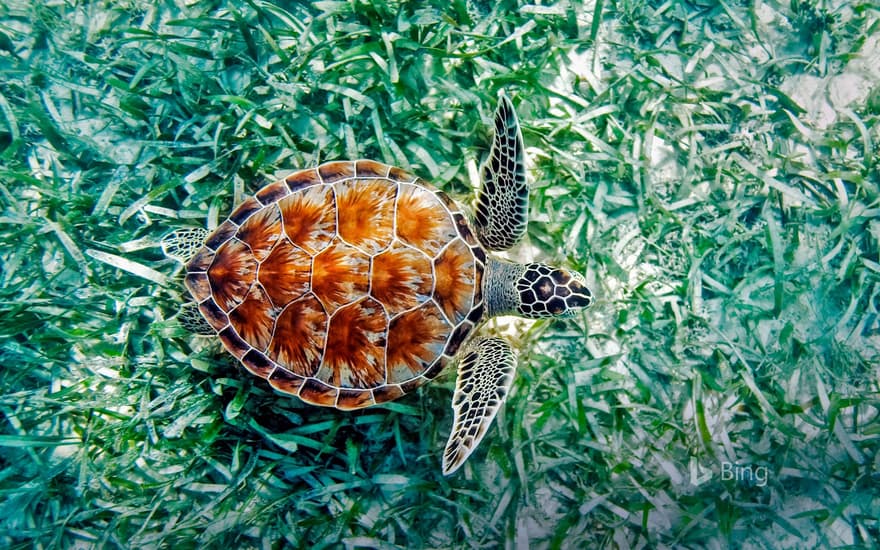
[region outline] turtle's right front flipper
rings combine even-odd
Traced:
[[[512,384],[516,366],[516,357],[510,345],[500,338],[490,337],[476,340],[468,346],[459,362],[456,388],[454,392],[452,405],[454,413],[453,426],[444,453],[442,467],[444,475],[449,475],[458,469],[478,445],[484,436],[505,399]]]

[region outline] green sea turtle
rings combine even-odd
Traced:
[[[400,168],[369,160],[329,162],[267,185],[245,200],[215,231],[183,230],[171,233],[163,242],[164,251],[186,263],[185,283],[201,315],[185,317],[185,325],[214,334],[248,371],[268,381],[275,389],[315,405],[357,409],[397,399],[436,377],[450,361],[457,360],[458,375],[453,397],[454,422],[443,457],[443,472],[448,475],[458,469],[481,441],[511,387],[517,360],[511,345],[499,337],[475,337],[478,328],[490,317],[510,314],[533,318],[569,315],[592,304],[592,295],[579,273],[538,263],[519,264],[492,257],[489,251],[506,250],[522,239],[527,226],[528,198],[522,137],[511,101],[502,93],[497,107],[491,152],[481,171],[483,180],[471,220],[446,194]]]

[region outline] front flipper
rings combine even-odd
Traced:
[[[449,475],[458,469],[479,444],[507,395],[513,381],[516,365],[516,357],[510,345],[500,338],[481,338],[470,344],[463,354],[458,367],[458,376],[452,404],[454,415],[453,426],[444,453],[442,466],[444,475]]]
[[[482,168],[482,185],[477,197],[475,212],[475,223],[477,235],[482,245],[490,250],[505,250],[517,243],[523,236],[526,230],[528,210],[528,188],[525,177],[524,152],[523,141],[517,117],[512,104],[502,91],[494,120],[494,138],[489,157]]]

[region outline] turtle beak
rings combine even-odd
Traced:
[[[569,309],[586,308],[592,305],[593,299],[591,291],[586,287],[582,285],[576,286],[572,284],[572,294],[566,298],[566,304]]]
[[[589,307],[593,301],[593,297],[592,293],[586,284],[585,278],[579,273],[572,271],[568,271],[570,278],[568,282],[564,285],[571,292],[565,299],[566,305],[573,315],[574,310]]]
[[[555,297],[549,301],[548,310],[551,315],[561,317],[573,317],[579,309],[588,307],[592,304],[593,298],[584,278],[581,274],[565,268],[558,268],[553,271],[552,277],[555,284],[553,293]]]

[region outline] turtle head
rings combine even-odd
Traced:
[[[489,256],[483,281],[483,286],[489,317],[512,314],[528,318],[571,317],[580,309],[588,307],[592,304],[593,299],[591,291],[587,288],[585,278],[578,273],[564,268],[557,268],[540,263],[519,264],[495,259]]]
[[[531,263],[523,266],[525,269],[515,284],[519,300],[518,313],[526,318],[571,317],[580,309],[588,307],[592,304],[593,298],[591,291],[587,287],[584,277],[579,273],[563,268],[558,268],[539,263]]]

